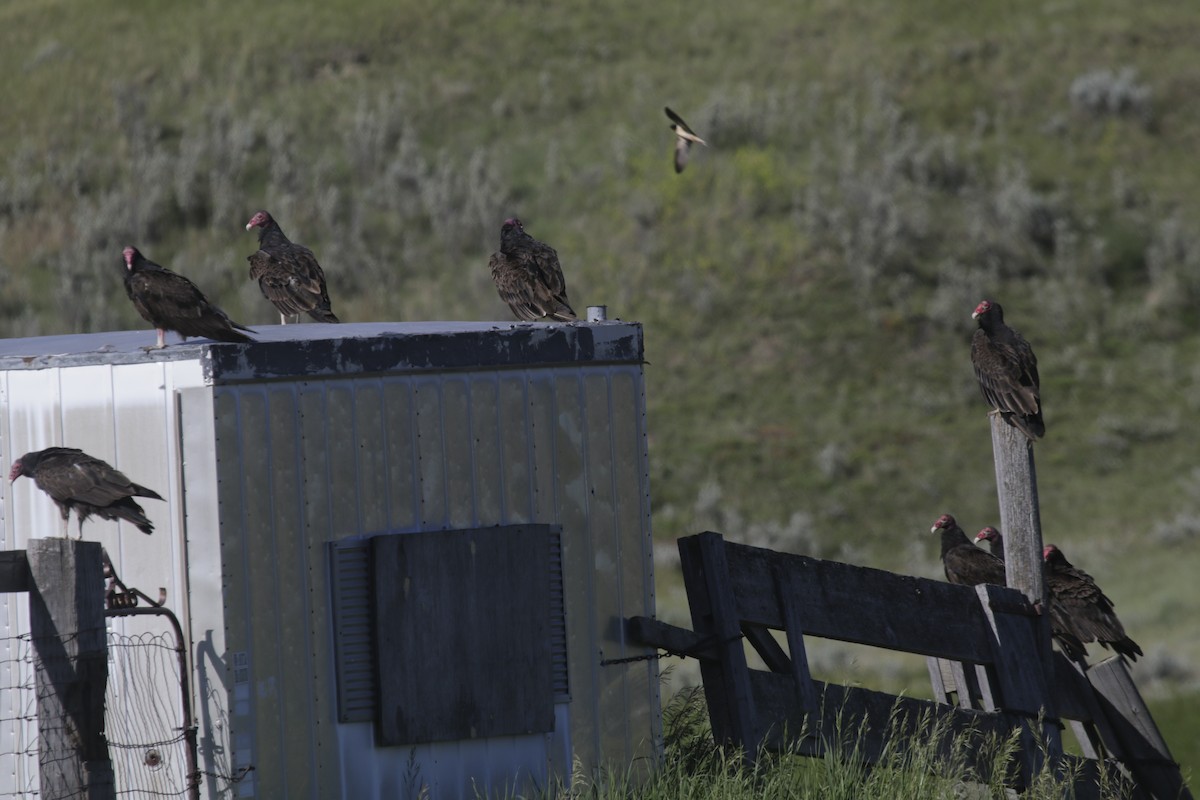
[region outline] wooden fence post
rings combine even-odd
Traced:
[[[39,736],[39,761],[41,796],[47,800],[65,797],[110,800],[115,797],[114,776],[104,732],[104,706],[107,677],[107,651],[101,547],[99,543],[52,538],[30,540],[27,546],[30,581],[30,629],[35,661]]]
[[[1005,557],[1008,586],[1021,590],[1033,601],[1045,603],[1046,597],[1042,553],[1043,547],[1035,469],[1032,444],[1018,428],[1003,421],[999,415],[990,415],[990,419],[1000,514],[1000,524],[1005,546]]]
[[[1173,759],[1166,743],[1154,722],[1129,673],[1127,664],[1122,657],[1112,657],[1090,667],[1086,675],[1095,689],[1104,712],[1124,750],[1124,762],[1133,773],[1138,784],[1157,800],[1191,800],[1192,795],[1183,781],[1179,766]]]

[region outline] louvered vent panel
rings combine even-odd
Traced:
[[[372,618],[370,548],[367,541],[330,544],[331,580],[333,588],[335,653],[337,670],[338,718],[341,722],[373,721],[377,702]]]
[[[552,675],[555,702],[569,702],[569,680],[567,656],[567,638],[565,618],[565,603],[562,564],[562,554],[560,529],[554,527],[549,534],[550,555],[549,570],[551,612],[550,633],[551,641]]]

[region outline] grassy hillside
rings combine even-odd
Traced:
[[[706,527],[746,541],[932,576],[940,573],[930,523],[949,510],[970,530],[998,522],[987,424],[969,364],[970,311],[982,296],[997,298],[1040,355],[1048,434],[1037,450],[1044,533],[1101,581],[1147,655],[1137,677],[1163,697],[1200,691],[1200,590],[1192,577],[1200,538],[1200,234],[1197,171],[1200,5],[1182,0],[962,4],[938,1],[563,4],[450,0],[144,4],[18,0],[0,9],[0,335],[13,336],[144,326],[122,294],[120,252],[126,243],[195,279],[240,322],[267,325],[277,317],[244,273],[256,240],[242,228],[255,209],[267,208],[325,264],[336,313],[344,319],[508,319],[485,269],[504,217],[516,215],[560,252],[575,307],[606,302],[612,315],[645,323],[655,533],[664,542]],[[671,172],[667,103],[709,141],[682,176]],[[662,597],[674,597],[668,545]]]

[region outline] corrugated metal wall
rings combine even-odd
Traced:
[[[149,537],[128,524],[92,518],[83,527],[83,537],[103,545],[125,583],[156,597],[159,587],[167,589],[167,604],[184,618],[187,604],[182,553],[183,512],[177,465],[179,457],[173,390],[203,383],[198,361],[161,361],[136,364],[75,366],[68,368],[0,371],[0,458],[5,476],[13,460],[27,452],[51,446],[77,447],[114,465],[135,481],[158,491],[167,502],[148,499],[140,502],[157,529]],[[33,746],[37,723],[16,719],[33,713],[32,693],[19,688],[33,681],[19,640],[8,638],[29,631],[26,594],[0,595],[0,688],[0,792],[37,790],[36,757],[18,755]],[[62,531],[58,507],[27,477],[10,484],[3,480],[3,549],[22,549],[31,538],[58,537]],[[163,623],[145,618],[109,620],[110,628],[128,635],[161,632]],[[178,707],[178,686],[139,686],[139,692],[159,692],[165,708]],[[109,686],[109,713],[125,713],[130,698],[123,697],[120,687]],[[68,535],[77,536],[77,522],[73,514]]]
[[[559,775],[569,775],[573,756],[587,769],[609,762],[623,769],[635,758],[650,757],[659,735],[657,669],[647,662],[601,668],[598,660],[646,652],[623,641],[622,618],[654,611],[642,369],[636,365],[593,366],[229,385],[215,388],[214,405],[227,645],[232,655],[244,653],[249,669],[234,677],[232,719],[236,760],[254,763],[253,783],[243,782],[239,794],[299,797],[394,797],[426,783],[436,797],[475,797],[475,791],[503,792],[517,769],[542,784],[548,765]],[[561,524],[572,702],[559,707],[556,734],[382,749],[373,748],[370,723],[337,725],[325,542],[386,531],[427,531],[526,522]]]

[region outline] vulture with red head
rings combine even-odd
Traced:
[[[570,321],[578,319],[568,301],[564,278],[556,251],[551,247],[527,234],[520,219],[509,218],[502,224],[500,249],[491,255],[489,266],[492,277],[501,299],[507,304],[520,321]]]
[[[138,249],[131,246],[125,248],[123,253],[126,269],[124,284],[128,296],[141,316],[156,327],[157,341],[154,350],[165,347],[165,331],[176,331],[182,338],[201,337],[224,342],[242,343],[253,342],[252,338],[239,331],[250,331],[250,329],[231,320],[226,313],[210,301],[191,280],[145,258]]]
[[[109,520],[124,520],[131,523],[144,533],[152,534],[153,526],[138,503],[132,499],[136,496],[164,500],[159,494],[134,482],[109,464],[78,449],[61,447],[53,447],[27,453],[11,464],[10,482],[26,475],[57,504],[62,516],[64,537],[71,509],[77,513],[80,536],[83,522],[93,515]]]
[[[248,257],[250,278],[258,281],[262,294],[279,310],[281,324],[287,324],[288,317],[298,318],[301,313],[306,313],[317,322],[338,323],[339,319],[332,312],[324,274],[313,252],[308,248],[290,241],[267,211],[258,211],[247,224],[246,229],[259,228],[259,250]]]
[[[952,515],[942,514],[931,528],[931,533],[941,533],[941,556],[947,580],[951,583],[969,586],[983,584],[1006,585],[1004,562],[973,544]]]
[[[987,526],[979,531],[976,535],[974,540],[976,544],[986,542],[990,553],[1001,560],[1004,561],[1004,546],[1002,537],[1000,533],[995,527]]]
[[[982,300],[972,314],[979,326],[972,338],[971,358],[983,397],[1005,421],[1021,430],[1031,441],[1044,436],[1045,426],[1043,421],[1037,361],[1032,349],[1023,336],[1004,322],[1002,306],[997,302]]]
[[[1073,566],[1057,546],[1051,544],[1045,546],[1043,553],[1046,580],[1051,599],[1052,620],[1074,635],[1081,642],[1086,643],[1095,641],[1134,661],[1144,652],[1126,633],[1115,613],[1112,601],[1103,593],[1089,574]]]

